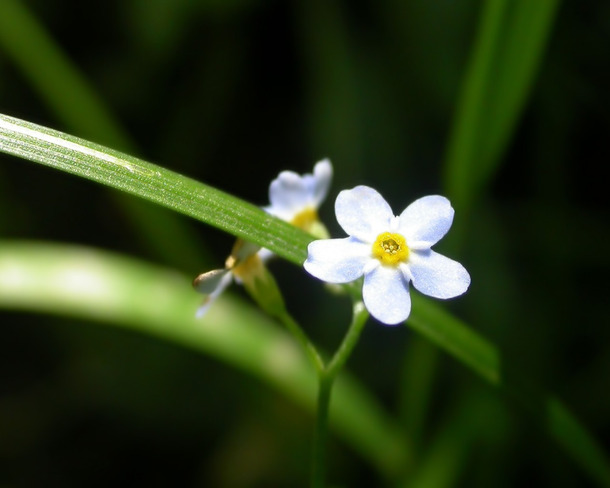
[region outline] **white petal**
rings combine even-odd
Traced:
[[[331,184],[333,173],[332,166],[329,159],[324,159],[315,164],[313,171],[314,180],[313,197],[313,202],[314,208],[318,209],[326,197]]]
[[[231,256],[235,259],[237,263],[244,261],[261,250],[261,246],[241,239],[237,239],[235,243],[231,252]]]
[[[324,281],[332,283],[346,283],[361,277],[366,264],[372,259],[370,245],[350,238],[336,239],[317,240],[310,243],[308,247],[308,257],[304,264],[304,268],[312,275]]]
[[[232,280],[232,273],[228,272],[227,273],[220,275],[220,280],[218,280],[217,285],[204,299],[203,303],[198,309],[196,313],[196,317],[199,318],[203,317],[209,308],[212,304],[222,293],[228,286]],[[203,293],[207,293],[198,287],[197,286],[197,290]],[[219,269],[214,271],[220,271]]]
[[[464,293],[468,288],[470,284],[470,275],[460,263],[444,256],[431,250],[425,251],[416,251],[412,252],[409,258],[408,265],[412,278],[414,287],[422,293],[436,298],[445,299],[456,297]]]
[[[199,292],[206,295],[214,292],[219,286],[222,283],[227,279],[227,274],[230,282],[230,270],[224,268],[222,269],[218,269],[206,272],[199,275],[194,279],[193,284],[194,288]]]
[[[419,248],[428,248],[440,240],[447,232],[450,228],[453,220],[454,212],[448,199],[442,196],[436,195],[421,198],[415,201],[404,210],[399,218],[399,232],[407,239],[407,245]]]
[[[402,273],[399,268],[393,267],[388,267],[380,265],[370,272],[365,275],[363,289],[363,298],[365,306],[374,318],[387,325],[395,325],[405,321],[409,316],[411,308],[411,302],[408,283],[404,278]]]
[[[365,242],[373,242],[380,233],[389,230],[391,222],[394,216],[391,207],[377,191],[367,186],[358,186],[350,190],[341,191],[336,200],[335,211],[338,222],[348,235],[353,236]]]
[[[297,214],[310,207],[317,210],[328,193],[332,178],[332,166],[327,158],[314,165],[313,174],[300,175],[291,171],[282,171],[270,185],[269,194],[270,206],[265,208],[268,213],[288,221],[292,220]]]
[[[274,256],[273,252],[265,248],[261,248],[258,252],[259,257],[263,262],[264,263]]]
[[[283,171],[271,182],[269,190],[269,199],[272,205],[265,209],[269,213],[285,220],[290,220],[299,212],[311,204],[312,199],[311,184],[306,184],[306,180],[295,172],[289,171]]]

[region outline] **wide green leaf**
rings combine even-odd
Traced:
[[[4,308],[81,318],[108,325],[126,328],[180,344],[215,357],[261,379],[313,413],[317,388],[315,371],[305,355],[290,335],[254,308],[228,296],[220,297],[202,320],[194,317],[201,297],[193,291],[189,278],[177,272],[92,248],[27,242],[0,241],[0,308]],[[391,476],[400,470],[409,457],[406,442],[377,401],[353,378],[346,374],[338,378],[331,408],[331,425],[348,443],[385,475]]]
[[[306,259],[306,246],[312,239],[309,235],[289,224],[267,214],[259,208],[223,192],[180,174],[142,160],[73,136],[0,114],[0,151],[52,167],[133,194],[209,224],[236,236],[263,246],[290,261],[300,264]]]

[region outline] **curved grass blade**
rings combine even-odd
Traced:
[[[458,246],[464,239],[468,228],[465,224],[473,206],[497,170],[527,100],[547,42],[559,0],[488,0],[481,3],[482,11],[477,34],[463,82],[451,129],[444,165],[444,188],[458,212],[456,220],[463,224],[455,226],[450,240]],[[482,369],[478,372],[493,383],[498,381],[494,367],[499,365],[499,358],[491,358],[489,362],[474,362]],[[483,354],[490,349],[474,340],[475,349]],[[461,349],[448,344],[457,356],[464,359]],[[414,401],[425,405],[426,397],[417,397]],[[422,409],[407,410],[407,417]],[[488,369],[484,364],[493,366]]]
[[[469,396],[455,404],[440,422],[440,426],[435,426],[436,433],[430,442],[423,456],[417,460],[415,469],[401,486],[411,488],[448,488],[459,485],[460,476],[467,467],[469,459],[475,451],[471,448],[479,438],[482,432],[489,428],[489,424],[497,419],[496,412],[490,410],[488,403],[480,393]]]
[[[453,123],[445,163],[445,188],[455,207],[464,215],[469,209],[496,169],[528,96],[547,41],[559,0],[488,0],[485,4],[472,56],[465,78]]]
[[[2,0],[0,4],[0,54],[5,54],[14,64],[42,101],[61,123],[72,132],[91,140],[96,140],[132,153],[136,152],[134,143],[119,122],[105,105],[93,87],[36,18],[24,3],[16,0]],[[112,195],[130,221],[134,234],[166,261],[186,269],[201,260],[203,247],[194,232],[171,212],[119,194]]]
[[[129,258],[90,248],[29,242],[0,241],[0,307],[91,320],[107,325],[126,328],[174,342],[210,355],[260,378],[312,413],[315,409],[316,375],[310,363],[291,337],[255,309],[227,296],[220,297],[203,319],[196,319],[195,314],[200,298],[192,289],[189,279],[178,273]],[[346,441],[383,474],[393,476],[407,460],[407,444],[380,405],[354,378],[345,375],[338,378],[331,408],[331,425]]]
[[[83,137],[100,140],[115,147],[120,147],[131,152],[134,146],[102,101],[78,70],[43,28],[24,3],[14,0],[3,0],[0,4],[0,48],[10,58],[46,104],[70,130],[78,131]]]
[[[469,328],[464,323],[423,297],[417,295],[413,297],[413,310],[407,324],[453,356],[463,362],[489,383],[500,389],[508,399],[524,407],[536,420],[541,429],[545,430],[600,486],[610,487],[610,468],[606,454],[594,438],[559,400],[551,395],[527,384],[527,378],[510,374],[508,365],[502,362],[502,358],[497,348]]]
[[[359,92],[359,85],[362,81],[362,75],[358,71],[354,56],[354,47],[351,43],[344,4],[322,0],[296,1],[296,30],[305,70],[306,82],[304,86],[308,89],[306,105],[308,112],[311,142],[315,153],[332,155],[337,172],[348,171],[355,177],[362,174],[364,148],[362,102]]]
[[[257,207],[216,189],[164,168],[108,148],[56,131],[0,114],[0,151],[39,163],[127,192],[207,223],[236,236],[268,248],[280,256],[299,265],[306,259],[306,246],[312,239],[309,235],[289,224],[267,214]]]

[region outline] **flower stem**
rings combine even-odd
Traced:
[[[326,479],[327,457],[328,420],[332,389],[335,378],[349,357],[355,346],[368,316],[366,309],[362,303],[358,301],[353,305],[353,315],[351,324],[339,347],[330,361],[319,370],[318,375],[319,386],[317,404],[317,415],[313,443],[311,488],[324,488]]]
[[[349,357],[358,340],[364,325],[369,315],[362,302],[358,301],[353,304],[353,312],[352,321],[346,334],[338,349],[331,360],[325,368],[328,375],[334,379]]]
[[[318,351],[300,326],[285,309],[282,313],[278,313],[276,316],[284,325],[288,330],[297,340],[302,346],[319,375],[324,369],[324,363]]]
[[[312,469],[311,488],[324,488],[327,468],[327,450],[328,428],[328,414],[334,378],[327,376],[323,371],[319,376],[319,385],[317,403],[317,412],[313,443],[312,462]]]

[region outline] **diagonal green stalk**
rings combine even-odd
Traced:
[[[304,64],[306,81],[304,85],[308,90],[306,106],[308,113],[311,143],[315,152],[322,154],[332,154],[337,172],[349,170],[354,176],[362,174],[363,156],[363,127],[362,100],[358,91],[361,80],[357,69],[355,50],[350,39],[345,6],[340,3],[321,0],[300,0],[294,3],[296,30]]]
[[[25,80],[62,125],[74,133],[91,140],[97,141],[136,154],[136,144],[107,107],[96,90],[28,8],[25,2],[17,0],[1,0],[0,5],[0,55],[5,54],[21,72]],[[149,248],[166,261],[186,269],[202,261],[203,246],[192,229],[171,212],[116,193],[111,195],[115,203],[123,212],[129,221],[132,231],[145,247]]]
[[[455,114],[446,154],[444,172],[446,192],[463,219],[499,166],[500,160],[531,90],[536,73],[546,46],[559,0],[488,0],[483,3],[483,11],[471,58],[468,65]]]
[[[600,486],[610,487],[610,468],[606,454],[597,441],[559,399],[543,391],[533,389],[527,382],[527,378],[508,375],[510,364],[505,364],[499,350],[488,341],[474,332],[463,323],[427,299],[414,294],[412,313],[408,320],[407,325],[468,366],[481,377],[500,391],[507,399],[520,406],[536,420],[539,427],[558,443]]]
[[[70,59],[65,54],[28,8],[24,2],[17,0],[3,0],[0,4],[0,53],[6,55],[17,67],[41,99],[65,126],[87,138],[98,141],[133,152],[134,144],[107,108],[104,102]]]
[[[257,207],[185,176],[142,160],[66,134],[0,114],[0,151],[52,167],[135,195],[215,226],[238,237],[262,245],[279,255],[293,262],[300,264],[306,259],[305,247],[311,240],[308,234],[287,223],[267,214]]]
[[[328,413],[330,405],[333,381],[324,375],[319,375],[318,386],[316,416],[313,440],[312,453],[311,478],[311,488],[324,488],[326,484],[328,456],[327,452],[328,436]]]
[[[353,307],[352,321],[339,347],[329,362],[318,373],[318,389],[316,419],[312,453],[312,469],[311,488],[324,488],[326,481],[328,457],[327,453],[328,431],[328,416],[331,403],[332,392],[335,379],[349,357],[358,341],[361,332],[369,315],[362,302],[356,302]]]
[[[471,211],[497,170],[533,87],[535,76],[540,66],[558,5],[560,0],[487,0],[481,3],[481,13],[476,35],[464,77],[448,140],[443,174],[445,190],[458,212],[451,240],[455,248],[464,243]],[[434,378],[432,373],[436,360],[434,350],[428,347],[421,364],[414,364],[418,358],[405,357],[405,366],[417,371],[418,375],[407,373],[409,379],[404,386],[408,390],[402,396],[410,399],[404,415],[411,432],[421,432],[421,424],[425,419],[425,408]],[[489,370],[481,372],[492,382],[497,381],[496,374]],[[428,373],[428,380],[424,379],[419,372]],[[499,366],[499,360],[489,362]],[[456,353],[463,359],[457,348]]]
[[[322,357],[307,335],[301,327],[287,311],[283,311],[285,312],[280,314],[277,317],[284,325],[288,331],[292,334],[299,343],[309,358],[310,361],[318,374],[324,369],[324,363]]]
[[[474,182],[469,184],[468,179],[476,172],[475,168],[479,159],[480,147],[476,138],[477,132],[484,124],[489,122],[486,118],[486,105],[492,73],[494,57],[501,37],[502,28],[509,0],[488,0],[485,4],[470,64],[466,74],[452,129],[452,133],[448,144],[446,165],[445,169],[447,190],[454,205],[461,213],[469,209],[472,196],[468,190],[472,190]],[[479,181],[477,177],[476,182],[478,187]]]
[[[325,375],[330,378],[335,378],[345,364],[357,343],[363,328],[369,315],[367,310],[362,302],[359,301],[353,304],[353,314],[352,321],[345,336],[342,341],[339,347],[328,364],[325,369]]]

